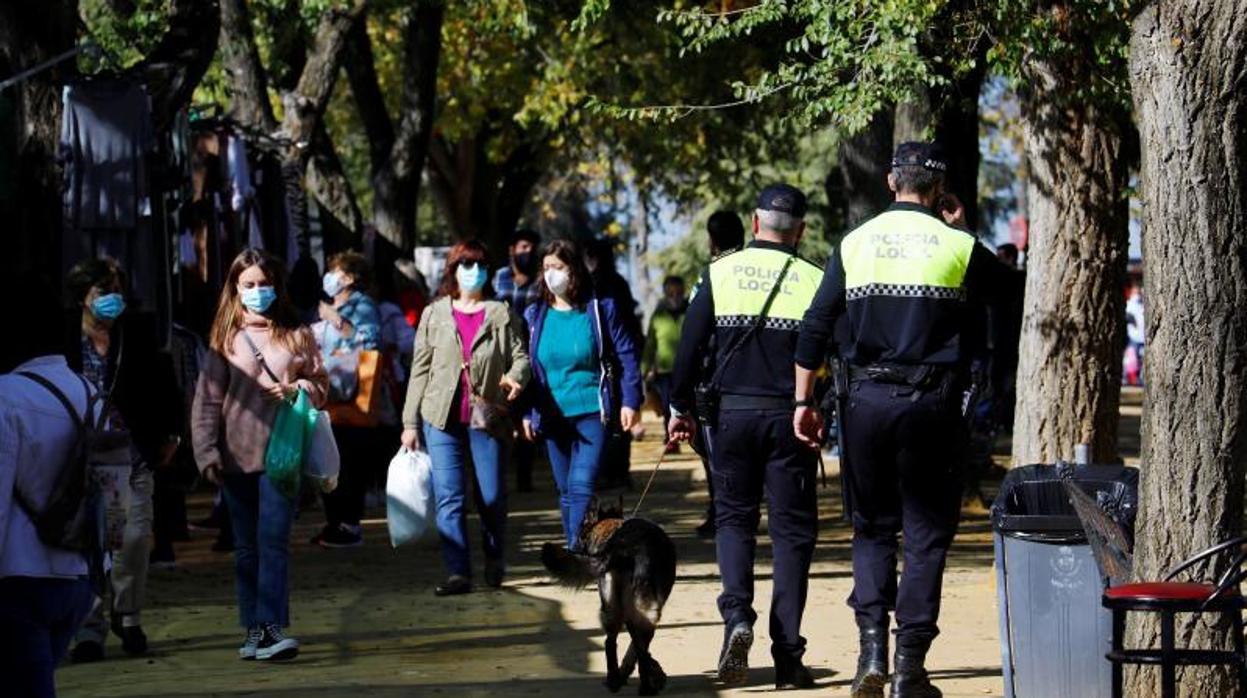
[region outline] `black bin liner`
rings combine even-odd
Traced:
[[[1118,465],[1052,465],[1039,464],[1018,467],[1009,471],[991,508],[993,529],[1007,536],[1065,544],[1086,542],[1082,525],[1062,484],[1063,479],[1070,479],[1092,498],[1111,518],[1123,528],[1128,539],[1133,543],[1133,529],[1138,507],[1138,472],[1136,468]]]

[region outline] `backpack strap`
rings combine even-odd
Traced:
[[[86,380],[79,375],[77,376],[82,383],[86,397],[86,420],[79,415],[66,395],[48,379],[35,373],[22,371],[14,374],[25,378],[39,385],[54,396],[63,406],[73,422],[80,442],[85,434],[87,426],[86,421],[91,419],[92,402],[98,398],[92,395]],[[33,522],[38,518],[39,512],[29,501],[21,491],[15,479],[13,489],[14,499],[27,516]]]
[[[85,380],[81,376],[77,376],[83,383],[86,396],[87,412],[86,418],[80,416],[66,395],[49,380],[42,376],[32,372],[17,372],[17,375],[21,376],[38,384],[55,397],[61,404],[69,415],[77,430],[82,431],[86,425],[86,421],[90,419],[92,396]]]

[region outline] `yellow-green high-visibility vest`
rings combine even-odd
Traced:
[[[840,244],[841,259],[845,274],[846,297],[848,301],[875,296],[950,299],[964,299],[963,282],[976,241],[970,234],[950,227],[929,214],[908,210],[891,210],[874,217],[847,235]]]
[[[710,265],[709,274],[717,328],[749,326],[761,311],[780,273],[791,254],[779,249],[751,246],[720,258]],[[812,301],[822,278],[823,269],[797,256],[790,266],[782,282],[781,288],[768,310],[764,327],[772,329],[798,330],[805,311]]]

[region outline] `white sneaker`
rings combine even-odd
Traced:
[[[293,659],[299,654],[299,644],[297,639],[286,637],[280,625],[270,623],[262,626],[263,635],[256,648],[255,659],[263,661],[277,661]]]
[[[244,643],[238,650],[239,658],[245,660],[255,660],[257,653],[257,647],[263,637],[262,630],[257,626],[248,630]]]

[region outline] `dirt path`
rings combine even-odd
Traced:
[[[231,556],[209,552],[209,536],[180,546],[177,570],[151,572],[149,608],[143,622],[152,642],[152,655],[139,659],[122,658],[114,638],[108,647],[110,659],[100,664],[64,667],[57,675],[63,696],[258,696],[609,695],[600,684],[604,671],[595,592],[574,592],[549,585],[536,556],[542,542],[560,538],[553,483],[542,470],[536,493],[511,495],[509,575],[505,588],[446,600],[433,597],[432,587],[444,574],[436,547],[390,550],[381,512],[366,524],[366,546],[353,550],[325,551],[306,543],[321,521],[319,511],[306,511],[296,526],[292,565],[292,633],[304,643],[299,659],[280,666],[237,661],[241,632],[236,626]],[[750,695],[773,689],[765,619],[770,591],[769,542],[763,535],[758,548],[759,639],[754,645],[750,686],[732,691],[716,690],[711,673],[723,634],[715,603],[719,588],[713,543],[694,536],[706,501],[700,462],[685,454],[667,461],[646,503],[644,514],[664,526],[678,543],[680,576],[652,650],[670,676],[667,695]],[[990,533],[986,520],[964,522],[946,577],[941,636],[930,653],[933,676],[948,697],[1002,694]],[[804,627],[810,645],[806,657],[821,685],[816,695],[846,695],[856,655],[856,631],[845,601],[851,586],[847,527],[839,520],[839,495],[834,486],[820,491],[822,521]],[[658,448],[652,439],[634,446],[634,475],[642,485]],[[620,695],[635,695],[635,680]],[[204,514],[202,496],[193,514]],[[483,563],[475,549],[477,574]]]

